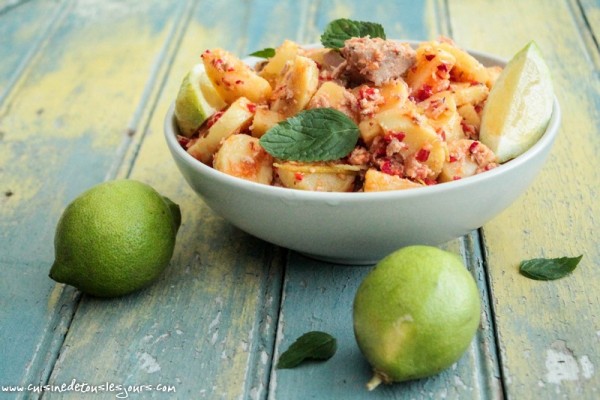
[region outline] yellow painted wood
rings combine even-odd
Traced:
[[[544,169],[529,191],[503,214],[484,227],[489,272],[506,392],[512,398],[597,398],[600,385],[598,341],[600,322],[598,311],[600,287],[600,249],[596,230],[599,225],[600,205],[598,198],[600,159],[597,154],[600,147],[600,83],[592,61],[589,52],[597,52],[582,41],[582,27],[571,2],[553,2],[551,7],[547,1],[505,2],[483,1],[450,1],[450,15],[455,40],[462,45],[509,57],[533,38],[540,46],[552,72],[556,92],[562,107],[563,121],[559,137]],[[571,276],[555,282],[538,282],[519,276],[518,265],[521,260],[537,257],[574,256],[584,254],[581,264]]]
[[[354,345],[349,312],[353,291],[367,270],[322,264],[272,246],[243,233],[219,218],[188,188],[171,159],[162,136],[163,119],[183,77],[205,48],[219,46],[241,55],[280,43],[285,38],[316,42],[325,24],[335,17],[382,21],[390,37],[428,39],[450,33],[460,45],[508,57],[533,38],[539,43],[554,73],[556,89],[563,108],[563,124],[557,144],[542,174],[525,196],[483,229],[485,240],[482,250],[477,232],[443,246],[463,255],[479,286],[484,306],[479,334],[461,361],[437,377],[378,390],[373,398],[599,398],[598,305],[600,256],[595,232],[599,214],[600,86],[598,79],[598,1],[589,0],[536,1],[448,0],[370,2],[333,0],[303,2],[260,0],[249,2],[129,2],[68,0],[53,3],[32,1],[21,4],[40,13],[59,5],[55,23],[48,25],[48,36],[30,56],[20,51],[27,63],[14,77],[0,66],[2,88],[9,88],[0,100],[0,262],[3,278],[0,282],[0,383],[42,383],[59,384],[73,380],[95,384],[109,382],[126,386],[159,383],[175,387],[176,394],[146,393],[160,398],[366,398],[361,388],[369,369]],[[183,221],[172,263],[156,285],[122,299],[102,300],[79,296],[75,290],[53,284],[46,276],[52,257],[53,229],[64,206],[84,189],[113,175],[145,181],[182,206]],[[272,357],[310,327],[331,330],[340,340],[340,353],[321,368],[309,367],[286,372],[272,370]],[[584,253],[584,260],[572,276],[556,282],[534,282],[518,275],[517,262],[530,257],[573,255]],[[9,31],[23,39],[35,37],[36,31],[25,27]],[[44,398],[82,398],[74,393],[47,393]],[[497,365],[494,339],[497,334],[501,366]],[[98,397],[114,398],[114,391]],[[485,307],[489,294],[493,308]]]
[[[140,136],[135,135],[117,176],[137,179],[148,183],[180,205],[183,218],[170,268],[157,284],[142,292],[124,299],[107,302],[84,298],[72,325],[52,380],[58,383],[74,375],[89,381],[107,380],[133,385],[145,382],[170,384],[176,387],[178,398],[260,398],[266,394],[282,275],[283,252],[236,229],[210,211],[186,184],[177,170],[164,141],[162,128],[164,117],[176,94],[182,78],[194,64],[200,62],[200,54],[207,48],[219,46],[240,55],[272,44],[272,38],[264,35],[256,28],[267,16],[289,28],[281,28],[278,40],[292,33],[294,16],[303,13],[301,4],[285,4],[286,14],[281,7],[235,7],[215,2],[201,7],[190,2],[191,19],[185,21],[180,44],[177,37],[172,39],[177,53],[156,71],[156,86],[150,89],[148,102],[140,111]],[[82,366],[81,357],[112,367],[105,369]],[[243,20],[256,27],[250,32],[239,22]]]

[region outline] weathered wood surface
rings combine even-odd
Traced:
[[[177,393],[147,392],[137,397],[254,399],[365,398],[364,384],[370,371],[355,345],[351,324],[351,304],[355,290],[369,269],[325,264],[272,246],[235,229],[208,209],[184,183],[169,155],[162,137],[162,119],[176,92],[181,78],[205,48],[219,46],[241,55],[280,43],[285,38],[314,43],[329,20],[344,17],[381,22],[391,37],[425,40],[444,33],[463,46],[508,57],[533,38],[540,45],[553,73],[555,87],[564,112],[560,136],[540,177],[520,200],[481,230],[443,246],[461,254],[476,278],[484,304],[481,328],[467,353],[455,366],[432,378],[378,389],[369,398],[600,398],[599,244],[595,235],[599,213],[600,91],[599,67],[600,1],[587,0],[504,2],[488,0],[456,1],[333,1],[165,2],[130,2],[79,0],[49,1],[0,2],[0,342],[0,385],[61,384],[75,380],[89,384],[172,385]],[[80,192],[98,182],[116,177],[129,177],[147,182],[182,206],[183,222],[172,263],[160,281],[146,290],[121,299],[98,301],[46,278],[53,256],[53,230],[64,206]],[[275,370],[273,361],[297,336],[311,329],[327,330],[339,339],[338,353],[327,363],[306,365],[295,370]],[[552,283],[526,280],[517,271],[519,261],[526,258],[585,254],[580,267],[569,277]],[[44,398],[83,398],[82,392],[49,393]],[[36,393],[24,392],[15,397],[38,397]],[[115,398],[115,392],[106,392],[100,398]],[[15,394],[0,393],[0,398],[14,398]]]

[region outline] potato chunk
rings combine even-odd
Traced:
[[[233,134],[238,133],[248,127],[252,120],[256,106],[244,97],[240,97],[220,116],[208,130],[205,135],[200,137],[188,150],[191,155],[206,164],[210,164],[214,154],[219,148],[222,140]]]
[[[356,101],[356,97],[349,91],[342,86],[332,81],[328,81],[323,83],[312,97],[307,106],[308,109],[317,108],[333,108],[345,114],[355,122],[358,120]]]
[[[421,187],[425,185],[423,185],[401,177],[384,173],[374,169],[370,169],[365,173],[364,188],[364,192],[388,191],[391,190],[402,190]]]
[[[467,139],[462,139],[448,143],[449,159],[445,162],[439,177],[440,182],[445,182],[465,178],[491,169],[497,166],[497,159],[493,152],[486,146],[480,142]]]
[[[315,62],[307,57],[300,56],[296,56],[292,64],[283,73],[279,78],[277,85],[272,97],[271,109],[279,112],[288,117],[292,116],[304,109],[317,89],[319,71]]]
[[[242,61],[235,56],[224,50],[218,48],[205,51],[202,55],[202,60],[208,76],[217,91],[223,100],[229,104],[231,104],[240,97],[245,97],[251,101],[258,103],[265,103],[271,94],[272,89],[268,81],[261,77]]]
[[[313,191],[334,192],[347,192],[353,190],[355,178],[360,168],[344,164],[284,162],[286,163],[275,163],[279,179],[283,186],[290,188]]]
[[[402,142],[406,145],[402,151],[402,155],[405,160],[405,173],[408,177],[420,179],[424,174],[427,179],[435,179],[440,173],[446,157],[446,143],[441,139],[433,128],[428,124],[424,118],[411,113],[407,114],[401,111],[392,109],[375,115],[384,132],[398,133],[404,135]]]
[[[288,63],[291,63],[295,58],[299,50],[299,46],[294,42],[286,39],[276,50],[275,55],[271,58],[268,61],[259,74],[259,75],[267,80],[274,89],[278,78]]]
[[[280,113],[266,108],[257,108],[250,129],[252,136],[260,138],[263,135],[270,129],[280,122],[286,118]]]
[[[270,185],[273,177],[273,158],[261,147],[257,138],[244,134],[234,134],[224,140],[219,150],[214,157],[213,167],[217,170],[236,177],[263,184]]]

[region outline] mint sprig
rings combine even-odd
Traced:
[[[276,53],[276,50],[273,48],[266,48],[259,50],[248,55],[261,58],[269,58],[273,57]]]
[[[260,145],[272,156],[279,159],[304,162],[327,161],[335,160],[345,157],[355,148],[359,135],[359,129],[355,122],[343,113],[331,108],[316,108],[303,111],[277,124],[263,135],[260,140]]]
[[[576,267],[584,255],[581,255],[577,257],[565,257],[549,259],[543,258],[539,258],[523,261],[521,262],[519,270],[521,274],[529,278],[537,280],[553,280],[561,278],[571,273]]]
[[[311,331],[300,336],[279,358],[276,368],[281,369],[293,368],[308,359],[321,360],[326,360],[332,357],[335,353],[337,349],[337,343],[336,339],[327,333],[318,331]]]
[[[344,42],[348,39],[355,37],[364,37],[369,36],[372,38],[377,37],[383,39],[387,39],[384,30],[381,24],[376,23],[351,20],[342,18],[334,20],[327,25],[324,32],[321,36],[321,42],[323,46],[327,48],[338,49],[344,47]]]

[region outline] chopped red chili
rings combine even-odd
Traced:
[[[256,109],[256,105],[253,103],[248,103],[247,106],[248,111],[252,112],[250,113],[255,113]]]
[[[430,154],[430,150],[428,150],[423,148],[419,150],[415,157],[417,161],[422,162],[424,162],[428,160]]]
[[[218,120],[224,113],[224,111],[218,111],[209,118],[207,122],[207,128],[209,128],[215,124]]]
[[[427,54],[426,56],[425,54],[425,59],[428,61],[430,61],[435,58],[435,54]]]
[[[469,146],[469,152],[473,153],[475,151],[479,144],[479,142],[475,141]]]

